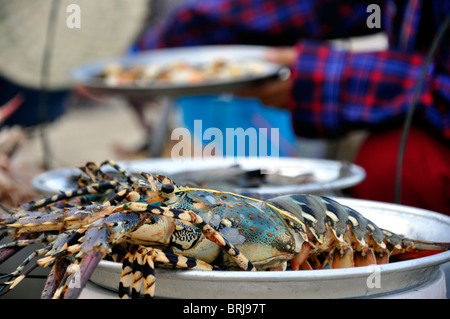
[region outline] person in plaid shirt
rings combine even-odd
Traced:
[[[367,129],[372,132],[360,148],[356,163],[366,168],[367,179],[353,189],[355,197],[392,202],[394,197],[396,163],[402,126],[424,67],[425,57],[436,33],[450,11],[450,0],[436,1],[415,0],[405,1],[387,1],[276,0],[201,0],[187,2],[178,8],[160,25],[144,32],[138,43],[140,50],[159,48],[216,44],[250,44],[274,46],[266,58],[275,62],[288,63],[292,69],[291,79],[266,84],[251,93],[259,97],[265,104],[289,108],[292,113],[294,130],[300,136],[338,138],[355,129]],[[450,45],[448,29],[438,48],[419,97],[405,155],[402,180],[402,203],[450,214]],[[367,34],[384,31],[389,40],[389,49],[375,52],[351,52],[337,48],[327,40]],[[367,8],[373,2],[381,8],[381,29],[370,29],[367,23],[371,11]]]

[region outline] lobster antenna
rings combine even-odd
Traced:
[[[434,57],[436,49],[444,34],[447,29],[450,22],[450,13],[446,18],[444,22],[441,26],[431,45],[430,49],[427,55],[425,64],[422,72],[421,77],[415,89],[414,95],[406,117],[403,129],[398,153],[396,171],[395,195],[394,199],[397,204],[401,204],[401,192],[402,174],[402,170],[404,158],[407,139],[413,116],[418,100],[419,95],[422,90],[425,79],[431,62]]]

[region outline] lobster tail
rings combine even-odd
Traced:
[[[305,256],[300,260],[299,256],[305,255],[306,248],[294,258],[294,264],[305,262],[316,265],[311,269],[324,268],[327,264],[332,268],[338,268],[369,265],[374,263],[379,264],[428,256],[450,250],[450,243],[437,243],[410,239],[381,228],[352,208],[340,204],[330,198],[312,195],[288,195],[270,199],[269,203],[286,212],[285,216],[289,220],[294,219],[299,220],[302,226],[295,229],[303,235],[307,233],[315,236],[307,236],[308,246],[309,257]],[[326,260],[319,263],[310,259],[326,251]],[[300,264],[299,269],[305,266]],[[329,236],[330,231],[334,236]]]
[[[450,250],[450,243],[442,243],[410,239],[391,232],[383,229],[382,231],[386,239],[387,245],[390,251],[390,261],[396,261],[412,259],[428,256],[440,253],[445,251]]]

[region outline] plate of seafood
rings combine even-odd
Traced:
[[[108,92],[132,95],[159,96],[173,96],[190,94],[219,93],[228,92],[269,79],[278,77],[285,78],[289,77],[289,68],[272,63],[264,59],[265,52],[267,48],[263,46],[237,45],[210,45],[204,46],[160,49],[133,54],[118,58],[112,58],[84,65],[72,71],[72,79],[91,89]]]
[[[134,173],[141,171],[165,175],[181,184],[193,187],[211,188],[221,190],[225,190],[262,199],[284,194],[301,193],[328,194],[334,194],[338,191],[359,184],[365,177],[364,169],[352,163],[321,159],[298,158],[284,157],[277,158],[265,157],[254,158],[244,157],[228,159],[203,158],[199,159],[172,159],[168,158],[136,160],[120,162],[123,167]],[[34,188],[42,194],[50,194],[61,191],[66,191],[76,187],[76,181],[82,172],[76,168],[62,168],[43,173],[35,177],[32,182]]]
[[[88,281],[115,292],[122,298],[156,297],[173,298],[328,298],[375,297],[416,288],[438,280],[441,284],[434,295],[445,298],[444,267],[450,260],[450,216],[412,207],[361,200],[299,193],[260,199],[224,190],[185,186],[164,175],[143,171],[136,174],[123,164],[108,160],[98,164],[89,162],[84,165],[73,189],[38,198],[10,210],[0,212],[0,224],[3,234],[12,237],[10,242],[0,246],[0,264],[25,246],[35,247],[33,252],[11,272],[0,276],[0,296],[12,290],[36,268],[46,267],[50,269],[41,298],[79,298]]]

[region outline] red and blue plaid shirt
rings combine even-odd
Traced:
[[[177,9],[159,26],[146,31],[140,39],[138,45],[141,50],[156,48],[217,44],[252,44],[276,46],[294,46],[299,56],[292,67],[293,85],[289,106],[293,116],[294,127],[298,135],[332,137],[341,136],[347,132],[359,128],[376,128],[389,124],[402,123],[413,98],[415,89],[423,70],[426,55],[433,39],[443,21],[450,13],[450,0],[428,1],[415,0],[405,1],[387,1],[275,0],[201,0],[187,2]],[[415,113],[415,124],[423,126],[448,142],[450,137],[450,32],[448,29],[442,40],[427,76]],[[373,33],[382,31],[388,35],[390,49],[376,52],[357,53],[337,49],[326,40]],[[381,9],[381,29],[369,29],[366,22],[372,12],[367,10],[370,3],[378,4]]]

